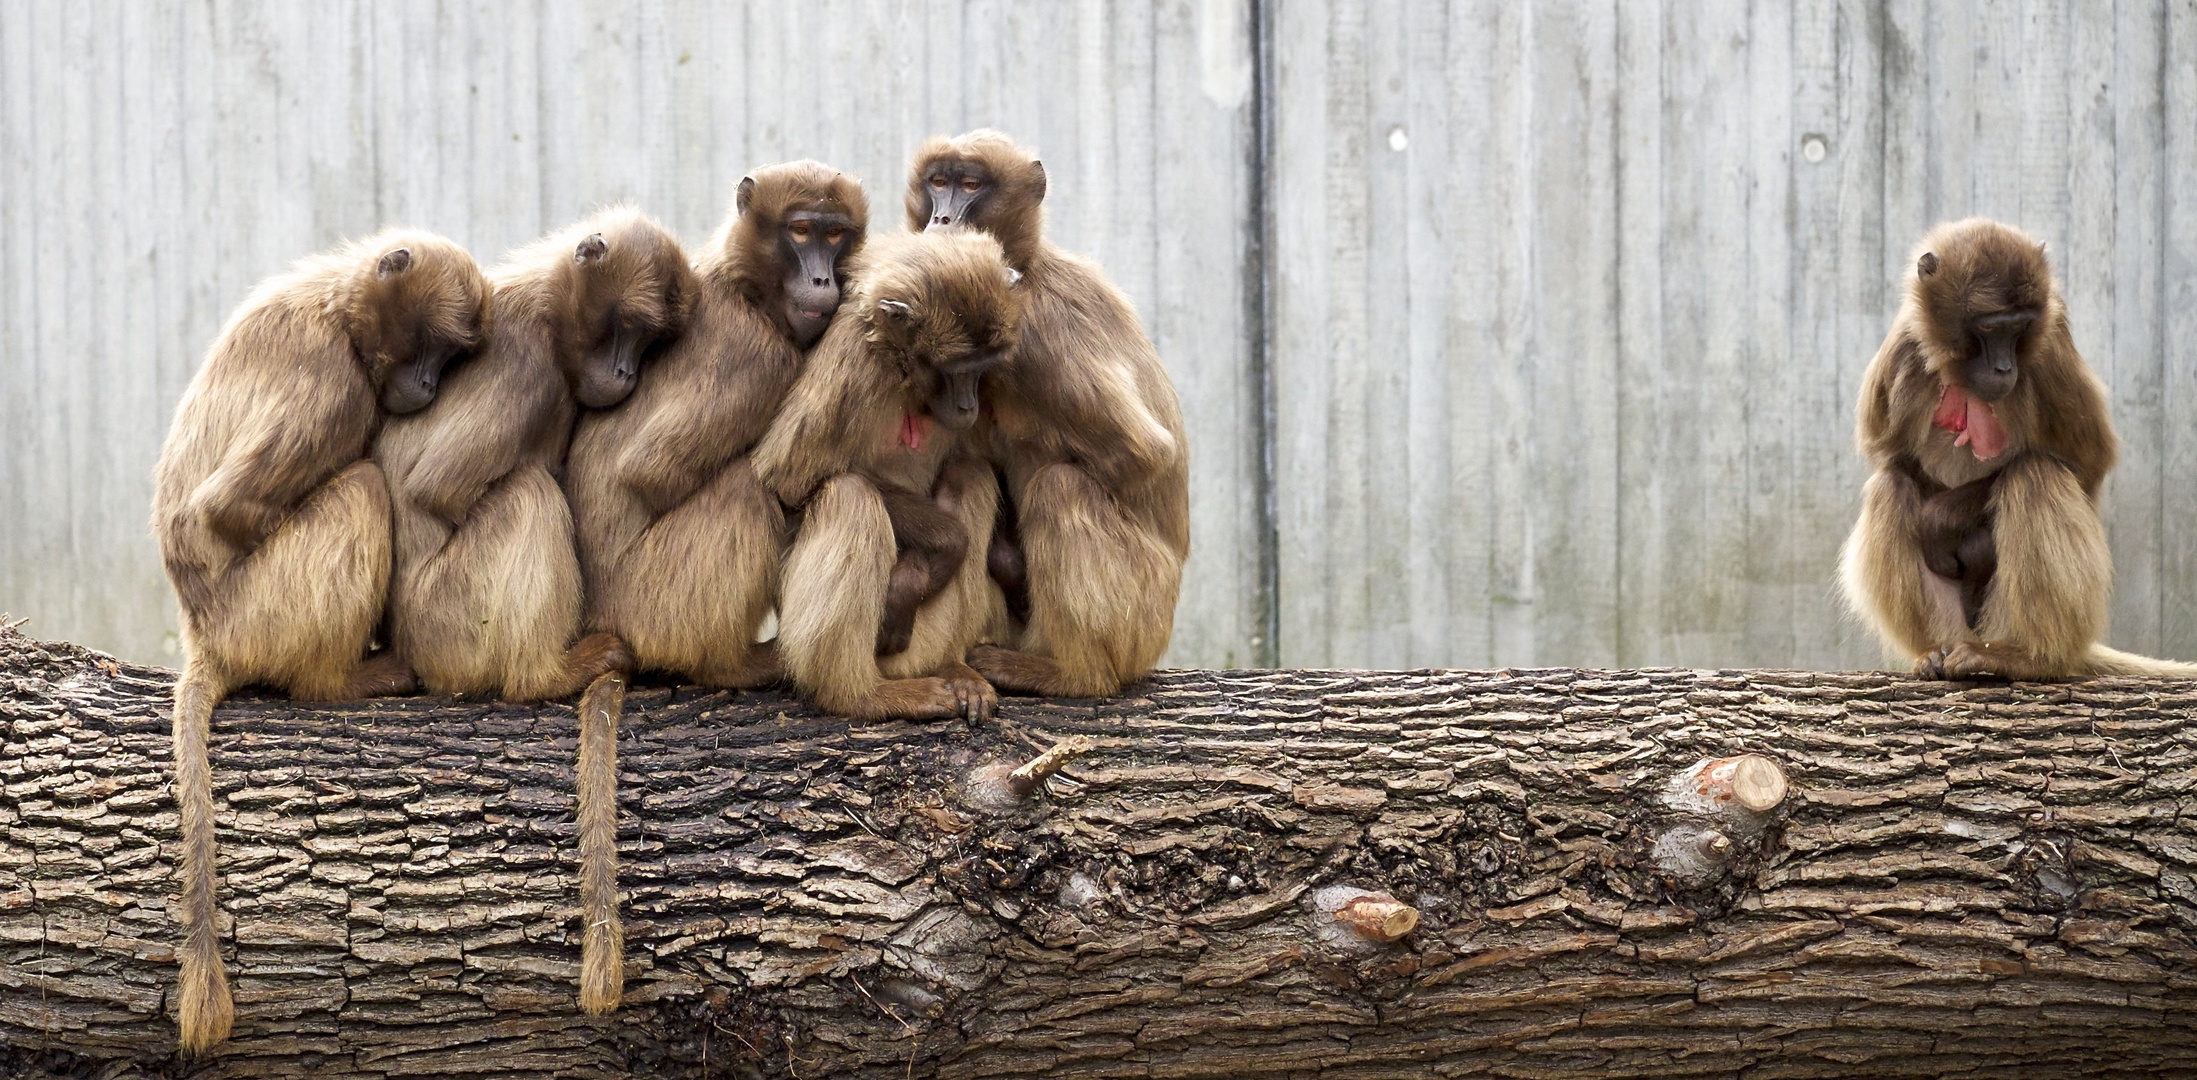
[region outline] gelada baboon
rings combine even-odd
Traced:
[[[819,338],[839,304],[839,263],[860,247],[867,204],[855,179],[812,161],[759,169],[739,183],[735,215],[718,233],[696,267],[701,280],[687,333],[658,351],[629,400],[618,408],[582,416],[570,452],[566,485],[575,517],[591,628],[620,636],[642,667],[669,672],[712,686],[746,688],[767,685],[781,676],[774,648],[754,642],[773,600],[785,525],[778,499],[756,482],[748,457],[799,373],[804,350]]]
[[[785,564],[779,609],[781,655],[796,685],[827,710],[862,719],[989,716],[997,695],[962,659],[997,615],[982,556],[968,557],[988,539],[997,510],[997,485],[989,466],[960,450],[960,435],[978,422],[980,382],[1013,349],[1019,302],[999,244],[988,236],[965,234],[911,234],[874,239],[850,265],[852,303],[821,341],[755,455],[757,476],[789,505],[809,504]]]
[[[821,336],[840,303],[839,265],[862,244],[868,205],[855,178],[806,160],[756,170],[738,184],[735,209],[695,266],[698,282],[686,331],[654,352],[625,404],[581,416],[568,455],[565,488],[573,514],[590,630],[613,635],[629,647],[635,664],[713,686],[751,689],[781,678],[776,646],[755,641],[774,598],[787,525],[778,499],[756,481],[748,456],[800,371],[803,352]],[[593,1013],[615,1009],[622,992],[622,932],[615,910],[615,766],[607,740],[596,755],[587,734],[616,720],[616,710],[583,702],[583,762],[579,783],[584,918],[582,1005]]]
[[[1842,581],[1849,602],[1891,647],[1914,659],[1916,674],[1943,679],[1987,675],[2026,680],[2113,674],[2197,675],[2197,666],[2132,656],[2097,643],[2106,622],[2111,563],[2096,498],[2118,452],[2102,386],[2075,348],[2042,246],[2012,227],[1979,218],[1938,226],[1926,237],[1914,263],[1901,311],[1865,376],[1857,412],[1857,446],[1876,470],[1865,487],[1862,512],[1842,554]]]
[[[525,701],[576,695],[600,675],[627,668],[626,648],[612,635],[599,632],[579,642],[582,590],[569,508],[556,481],[579,410],[616,407],[633,390],[646,348],[681,331],[697,284],[676,243],[657,224],[629,207],[599,213],[513,253],[491,272],[491,333],[481,355],[450,370],[434,405],[386,424],[374,452],[389,482],[395,509],[395,558],[388,624],[392,646],[432,692]]]
[[[973,228],[999,239],[1010,265],[1021,272],[1024,305],[1018,344],[1011,361],[990,374],[983,389],[991,423],[979,426],[984,452],[1004,473],[1012,527],[989,561],[1027,620],[999,635],[1016,647],[978,646],[969,662],[1001,689],[1050,695],[1107,696],[1153,667],[1167,646],[1189,541],[1186,442],[1178,401],[1164,368],[1129,303],[1093,263],[1052,246],[1041,234],[1046,173],[1037,158],[996,131],[979,130],[956,138],[932,140],[916,156],[905,201],[911,227],[926,230]]]
[[[613,783],[615,731],[631,656],[615,635],[599,632],[580,639],[582,588],[570,510],[557,479],[579,410],[614,408],[634,389],[647,348],[682,331],[698,283],[677,244],[660,226],[631,208],[615,207],[511,254],[492,274],[491,333],[481,356],[451,370],[433,407],[386,424],[374,451],[389,481],[395,509],[395,558],[388,625],[392,645],[433,692],[532,700],[580,694],[580,783]],[[615,914],[615,806],[612,800],[582,801],[581,838],[583,936],[582,1005],[594,1012],[616,1007],[600,973],[621,964]]]
[[[198,1052],[228,1037],[233,1015],[215,928],[214,819],[207,745],[212,711],[228,693],[254,683],[280,688],[298,700],[339,700],[410,691],[414,680],[395,656],[366,656],[383,611],[391,558],[390,503],[382,472],[365,454],[383,415],[415,412],[433,401],[444,365],[481,342],[488,284],[468,253],[448,240],[420,231],[389,231],[306,260],[260,286],[229,319],[181,400],[157,466],[152,526],[180,604],[185,667],[176,687],[173,733],[181,839],[179,1018],[184,1051]]]

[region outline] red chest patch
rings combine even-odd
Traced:
[[[1939,405],[1933,416],[1933,426],[1958,434],[1954,446],[1968,446],[1979,461],[1987,461],[1997,457],[2006,450],[2008,439],[1989,404],[1975,398],[1958,386],[1949,384],[1944,387]]]
[[[899,437],[902,444],[912,451],[920,450],[924,435],[925,418],[914,412],[908,411],[903,414]]]

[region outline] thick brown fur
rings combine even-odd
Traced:
[[[752,688],[776,682],[782,674],[773,649],[755,643],[773,601],[787,526],[779,501],[756,481],[748,457],[802,368],[802,354],[789,337],[779,297],[786,269],[773,236],[791,210],[829,208],[851,215],[859,232],[867,204],[855,179],[811,161],[757,169],[747,207],[723,227],[696,267],[701,281],[687,332],[655,355],[630,398],[620,407],[582,417],[572,443],[565,485],[574,513],[591,629],[615,634],[631,648],[639,665],[719,687]]]
[[[789,270],[777,239],[787,212],[829,211],[850,217],[858,250],[867,204],[855,179],[812,161],[756,169],[741,185],[735,211],[701,256],[685,332],[655,352],[625,403],[581,416],[569,449],[564,484],[573,515],[588,627],[629,647],[632,664],[715,686],[752,689],[782,678],[775,647],[755,642],[774,597],[787,526],[778,500],[756,482],[748,457],[801,368],[802,355],[788,327],[783,283]],[[623,934],[617,915],[615,736],[624,679],[606,674],[582,696],[579,777],[583,935],[581,1004],[590,1014],[616,1009],[622,992]]]
[[[1033,155],[996,131],[980,130],[952,139],[934,139],[919,151],[911,170],[906,205],[911,228],[923,229],[931,214],[926,181],[940,164],[979,165],[995,185],[966,222],[1000,240],[1009,264],[1024,274],[1022,327],[1014,359],[987,379],[984,396],[991,419],[975,440],[1003,474],[1028,584],[1028,618],[1019,625],[1004,620],[991,636],[1012,647],[979,646],[969,662],[1002,690],[1062,696],[1108,696],[1154,667],[1167,646],[1189,544],[1187,443],[1180,408],[1167,373],[1129,303],[1093,263],[1055,247],[1043,237],[1041,203],[1046,188],[1045,171]],[[1012,564],[1012,552],[995,561]]]
[[[756,475],[788,505],[807,504],[803,524],[785,563],[779,609],[781,653],[795,684],[824,708],[858,719],[988,716],[997,696],[961,659],[997,617],[996,593],[986,581],[984,550],[997,510],[997,484],[989,466],[963,451],[960,439],[926,412],[941,383],[940,369],[979,355],[1004,355],[1013,349],[1020,304],[999,244],[988,236],[963,232],[875,238],[851,267],[852,305],[830,327],[755,455]],[[897,591],[917,605],[906,647],[879,654],[878,636]],[[910,560],[908,535],[929,531],[928,550]],[[908,579],[937,573],[939,589]]]
[[[677,244],[660,226],[629,207],[597,213],[512,254],[492,272],[491,336],[481,355],[453,370],[432,407],[386,424],[374,449],[392,490],[395,510],[395,561],[389,616],[391,642],[432,692],[525,701],[576,695],[602,674],[629,666],[624,646],[607,634],[579,642],[583,592],[570,512],[557,480],[581,405],[582,383],[616,326],[650,340],[674,337],[683,329],[698,284]]]
[[[1940,225],[1925,238],[1912,261],[1901,311],[1865,376],[1857,410],[1857,446],[1876,471],[1865,486],[1862,513],[1842,552],[1842,581],[1849,604],[1925,676],[1952,678],[1986,675],[2017,679],[2076,678],[2107,674],[2197,675],[2197,666],[2122,654],[2097,642],[2106,622],[2112,564],[2096,499],[2118,452],[2102,386],[2076,349],[2041,246],[2014,228],[1980,218]],[[2017,346],[2018,375],[2011,391],[1990,404],[2007,440],[2005,450],[1986,462],[1932,421],[1947,385],[1968,389],[1974,320],[2011,311],[2035,311]]]
[[[389,656],[366,656],[384,607],[391,555],[390,506],[383,475],[366,456],[391,378],[424,355],[468,351],[481,341],[488,284],[467,252],[443,238],[417,231],[389,231],[304,260],[290,272],[261,284],[228,321],[179,405],[156,471],[152,526],[180,603],[185,669],[177,685],[173,732],[182,841],[178,1012],[183,1050],[198,1053],[227,1037],[234,1014],[221,963],[216,925],[214,816],[208,750],[211,714],[225,695],[250,683],[277,687],[298,700],[338,700],[409,691],[413,677]]]
[[[581,894],[584,919],[581,1002],[590,1013],[614,1010],[622,990],[622,933],[616,917],[615,730],[630,653],[614,634],[596,633],[580,640],[583,589],[569,506],[557,480],[582,406],[615,407],[632,384],[609,373],[618,342],[632,355],[683,330],[699,282],[676,243],[659,225],[629,207],[604,210],[511,254],[492,272],[491,335],[482,355],[452,372],[432,407],[387,423],[374,450],[390,484],[395,510],[395,557],[388,623],[392,645],[433,692],[525,701],[569,696],[603,683],[581,707]]]

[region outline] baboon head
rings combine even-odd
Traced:
[[[990,129],[978,129],[958,137],[932,139],[918,153],[912,166],[905,203],[910,227],[924,232],[973,227],[999,239],[1011,264],[1023,268],[1042,227],[1041,205],[1047,190],[1047,175],[1040,159],[1004,135]]]
[[[1925,356],[1944,384],[1959,386],[1983,402],[1997,402],[2013,392],[2023,375],[2023,366],[2045,328],[2043,320],[2053,294],[2052,278],[2042,245],[2012,227],[1986,219],[1974,218],[1933,228],[1918,255],[1911,289],[1924,318]]]
[[[697,289],[696,277],[675,240],[655,222],[631,207],[617,207],[597,213],[564,234],[570,245],[565,272],[571,276],[568,339],[580,345],[559,360],[577,401],[589,408],[607,408],[622,402],[637,385],[642,360],[652,344],[675,337],[685,329]]]
[[[394,415],[415,412],[433,402],[444,367],[454,358],[473,352],[484,342],[488,282],[470,255],[455,243],[434,234],[415,230],[391,230],[352,244],[345,253],[358,264],[341,303],[342,316],[358,354],[376,383],[383,408]]]
[[[820,338],[841,302],[841,264],[861,247],[866,229],[867,201],[856,179],[815,161],[799,161],[757,169],[739,181],[736,197],[736,218],[725,237],[743,289],[798,347],[806,348]]]
[[[896,358],[905,377],[907,397],[949,430],[962,431],[975,424],[980,412],[980,387],[984,374],[1007,359],[1014,345],[1022,306],[1015,286],[1021,276],[1007,265],[999,242],[978,232],[904,234],[873,240],[854,270],[868,339]]]

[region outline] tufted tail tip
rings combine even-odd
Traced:
[[[583,954],[579,997],[582,1010],[589,1015],[600,1016],[615,1012],[622,1000],[624,939],[622,928],[615,914],[591,921],[583,940]]]
[[[229,1038],[233,1021],[233,1004],[218,952],[211,941],[194,941],[187,946],[179,979],[178,1019],[181,1049],[188,1055],[200,1054]]]

